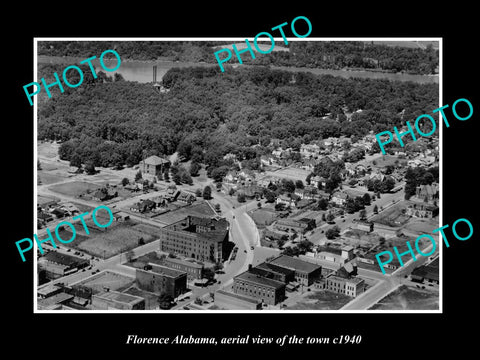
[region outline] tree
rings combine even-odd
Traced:
[[[326,216],[324,212],[322,215],[321,221],[322,220],[324,223],[326,220]]]
[[[336,226],[333,227],[328,229],[327,229],[325,233],[326,237],[330,240],[336,238],[340,233],[340,229]]]
[[[318,202],[317,206],[319,210],[326,210],[328,206],[328,202],[325,198],[321,198]]]
[[[174,181],[176,185],[180,185],[182,183],[181,179],[181,175],[177,172],[176,171],[173,175],[173,181]]]
[[[89,175],[93,175],[97,172],[96,171],[95,167],[92,161],[88,161],[85,165],[85,172]]]
[[[361,220],[362,218],[362,220],[366,218],[366,211],[367,210],[363,209],[361,211],[360,209],[359,216]]]
[[[272,203],[274,202],[276,198],[275,193],[267,189],[266,189],[264,193],[264,196],[266,200],[268,203]]]
[[[165,182],[169,182],[170,180],[169,171],[166,167],[163,174],[163,177]]]
[[[214,279],[215,275],[215,272],[211,269],[213,268],[204,268],[203,273],[203,278],[205,278],[210,280]]]
[[[164,292],[162,292],[159,297],[158,299],[159,305],[161,309],[170,309],[174,300],[172,296]]]
[[[295,185],[296,188],[298,189],[302,189],[304,188],[304,184],[303,184],[302,180],[296,180]]]
[[[202,197],[202,190],[199,188],[198,187],[195,191],[195,196],[198,197]]]
[[[377,214],[378,214],[378,207],[375,203],[373,210],[374,213]]]
[[[206,185],[203,191],[203,197],[206,201],[207,200],[211,199],[212,190],[210,186]]]
[[[39,159],[37,159],[37,170],[42,170],[41,164]]]
[[[191,161],[193,162],[190,164],[190,168],[189,171],[191,176],[195,177],[199,175],[199,170],[200,172],[201,166],[200,167],[199,163]]]
[[[133,250],[129,249],[131,250],[128,250],[125,254],[125,256],[127,260],[127,262],[131,262],[135,255],[133,251]]]
[[[74,167],[81,168],[82,164],[82,161],[80,156],[76,153],[75,153],[71,156],[70,161],[70,166]]]
[[[328,212],[328,215],[327,213],[326,218],[327,222],[330,222],[334,220],[335,216],[330,212]]]
[[[243,192],[239,192],[241,193],[238,193],[237,197],[237,201],[240,203],[242,203],[246,201],[246,197],[244,193]]]
[[[214,205],[215,211],[220,212],[221,208],[220,203],[219,205],[218,203]]]
[[[366,192],[363,196],[363,201],[364,205],[368,206],[369,205],[371,204],[371,198],[369,194],[367,193]]]
[[[233,196],[235,192],[236,191],[232,188],[230,188],[228,194],[231,196]]]
[[[125,177],[124,177],[121,182],[122,186],[125,186],[129,184],[129,179]]]
[[[260,209],[261,209],[262,205],[261,202],[257,202],[257,208]]]
[[[137,170],[139,171],[135,174],[135,182],[140,181],[138,180],[143,179],[141,170]]]
[[[140,246],[145,245],[145,241],[143,237],[140,237],[138,240],[138,245]]]

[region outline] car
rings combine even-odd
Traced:
[[[72,249],[67,249],[67,252],[70,252],[71,250]]]
[[[254,246],[251,246],[250,249],[253,250],[254,250]]]

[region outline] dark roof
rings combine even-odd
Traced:
[[[72,255],[64,254],[57,251],[51,251],[46,254],[45,253],[44,259],[48,260],[48,261],[67,266],[74,267],[85,263],[85,262],[89,263],[89,260],[87,259],[80,258]]]
[[[288,268],[297,271],[301,271],[310,273],[322,267],[319,265],[314,264],[289,256],[285,255],[281,255],[269,262],[279,266]]]
[[[264,270],[276,272],[283,274],[288,275],[294,272],[294,270],[279,266],[272,263],[267,262],[263,262],[256,266],[255,268],[266,269]]]
[[[144,160],[144,163],[150,165],[155,165],[153,166],[160,165],[170,163],[170,161],[162,158],[158,156],[154,155],[149,157]]]
[[[235,277],[233,278],[235,279],[239,279],[250,282],[256,283],[260,285],[272,287],[276,289],[280,288],[285,286],[285,284],[279,281],[278,281],[271,279],[266,278],[256,274],[254,274],[248,271],[246,271]]]

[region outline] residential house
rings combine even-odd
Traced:
[[[338,206],[344,206],[349,196],[346,192],[340,191],[338,191],[334,193],[331,198],[331,202],[332,202]]]
[[[286,206],[294,208],[296,207],[296,204],[294,199],[284,194],[282,194],[278,196],[276,200],[276,204],[283,204]]]
[[[196,196],[192,193],[184,191],[181,191],[177,198],[177,201],[190,205],[196,201]]]
[[[316,188],[320,187],[319,186],[319,184],[323,187],[326,185],[327,179],[324,178],[320,176],[313,176],[315,177],[311,177],[310,181],[310,185]]]
[[[414,217],[421,218],[431,218],[435,217],[438,213],[439,209],[437,206],[431,204],[425,203],[420,203],[412,202],[407,206],[406,210],[406,214]]]
[[[143,174],[149,174],[155,176],[159,174],[163,174],[170,166],[170,161],[155,155],[153,155],[141,161],[139,165],[141,170]]]

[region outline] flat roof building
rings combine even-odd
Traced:
[[[274,305],[284,300],[285,296],[285,283],[276,280],[270,279],[246,271],[234,277],[233,292],[237,294],[249,296],[258,299],[267,304]]]
[[[92,296],[92,308],[96,310],[118,310],[116,309],[125,310],[145,310],[145,300],[141,297],[133,295],[123,293],[116,291],[104,291],[99,293]]]
[[[321,265],[310,263],[300,259],[285,255],[281,255],[273,259],[269,263],[282,267],[293,270],[295,273],[295,280],[301,284],[307,286],[313,284],[315,280],[321,276]]]
[[[185,272],[152,263],[148,263],[148,269],[136,269],[136,282],[141,289],[159,294],[164,293],[168,294],[175,298],[187,291],[187,275]]]

